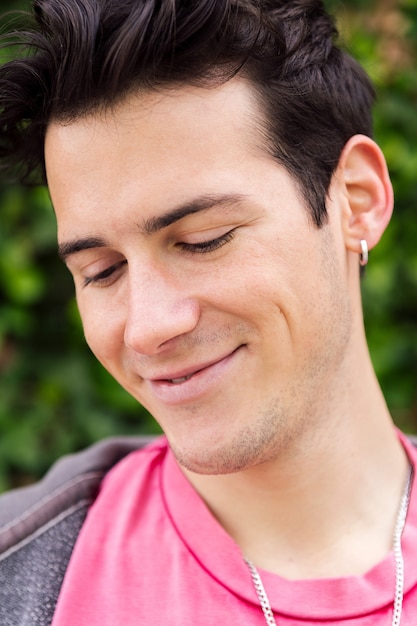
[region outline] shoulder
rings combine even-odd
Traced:
[[[50,624],[61,585],[74,545],[89,509],[96,497],[103,479],[112,468],[132,452],[142,448],[152,441],[152,437],[111,438],[100,442],[81,452],[64,457],[57,462],[42,480],[34,485],[9,492],[0,496],[0,623],[4,626],[22,623],[23,616],[30,617],[30,622],[42,625]]]
[[[77,505],[94,500],[102,479],[113,466],[130,453],[144,447],[152,441],[153,437],[121,437],[104,440],[80,452],[63,457],[55,463],[43,479],[34,485],[10,491],[0,496],[0,554],[12,544],[40,528],[54,518]]]

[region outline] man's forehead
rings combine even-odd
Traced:
[[[282,167],[261,144],[264,136],[262,132],[255,133],[252,128],[257,122],[253,104],[253,93],[244,80],[236,79],[219,87],[211,89],[187,86],[166,94],[162,91],[156,93],[134,94],[111,111],[97,111],[71,122],[52,122],[46,135],[45,156],[48,185],[57,216],[60,242],[70,242],[72,246],[63,249],[62,256],[68,256],[80,239],[95,237],[109,238],[109,233],[129,234],[132,230],[153,233],[191,213],[205,211],[213,198],[224,214],[231,197],[235,208],[238,203],[235,198],[255,198],[262,194],[266,184],[266,176],[274,179],[273,195],[275,200],[296,184],[282,176]]]
[[[141,193],[151,189],[152,181],[167,194],[172,190],[173,202],[183,198],[185,185],[190,191],[191,197],[212,193],[210,188],[192,189],[194,180],[210,170],[221,176],[225,166],[235,167],[240,160],[251,154],[266,156],[263,133],[254,131],[252,127],[257,125],[253,93],[244,80],[234,79],[223,85],[211,89],[186,85],[174,89],[131,94],[128,98],[110,110],[97,110],[71,121],[52,121],[47,130],[45,144],[45,159],[48,184],[56,210],[62,203],[63,194],[70,193],[73,200],[83,204],[96,203],[94,187],[109,198],[117,190],[118,200],[128,201],[141,185]],[[117,185],[111,186],[111,181],[116,177]]]
[[[199,113],[202,118],[221,118],[229,113],[237,123],[239,119],[246,121],[250,126],[259,118],[263,117],[259,104],[256,91],[250,82],[241,77],[235,77],[222,84],[199,86],[188,84],[168,85],[157,88],[133,90],[113,104],[95,106],[84,113],[75,114],[64,119],[51,119],[46,132],[46,141],[58,135],[64,142],[66,137],[74,137],[77,133],[84,138],[86,132],[95,133],[104,127],[110,132],[116,132],[120,124],[135,127],[145,120],[157,122],[164,117],[174,119],[183,116],[185,117]]]

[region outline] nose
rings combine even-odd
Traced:
[[[187,286],[176,284],[173,279],[166,276],[161,276],[155,271],[146,278],[140,277],[130,277],[129,286],[128,308],[124,331],[124,342],[127,347],[140,354],[151,355],[160,352],[167,342],[192,331],[197,326],[200,314],[200,309],[197,299],[187,294]]]

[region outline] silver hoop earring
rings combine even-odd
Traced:
[[[362,266],[366,266],[369,258],[367,241],[365,240],[360,240],[361,251],[360,256],[360,265]]]

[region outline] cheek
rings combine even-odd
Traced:
[[[121,318],[109,312],[108,308],[99,306],[97,302],[95,303],[77,300],[85,338],[89,347],[99,361],[108,369],[119,353],[123,345],[124,325]]]
[[[246,293],[247,302],[246,309],[257,310],[259,318],[266,324],[275,325],[284,338],[287,331],[293,345],[308,349],[316,344],[318,339],[328,332],[329,325],[348,324],[350,315],[347,288],[342,270],[334,252],[332,242],[316,236],[298,242],[295,236],[291,242],[278,240],[276,247],[265,247],[259,257],[253,257],[253,262],[247,271],[239,271],[239,282],[241,293]]]

